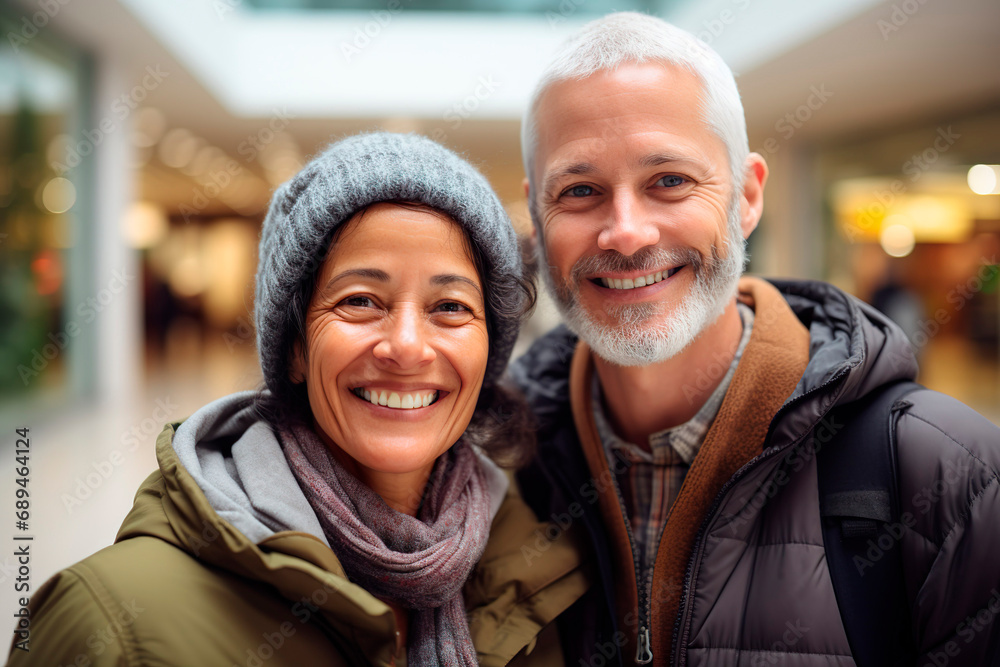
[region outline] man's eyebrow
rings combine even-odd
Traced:
[[[479,294],[480,298],[483,296],[482,291],[478,285],[467,277],[456,274],[440,274],[432,277],[430,282],[434,285],[439,286],[444,286],[456,282],[460,282],[468,284]]]
[[[330,278],[320,292],[324,292],[328,290],[336,283],[345,278],[352,277],[364,278],[381,282],[390,282],[390,276],[386,272],[379,269],[371,268],[358,268],[344,271]]]
[[[637,163],[640,168],[650,168],[673,162],[696,162],[691,157],[679,154],[671,153],[653,153],[640,158]]]
[[[548,192],[553,186],[553,185],[568,175],[580,175],[589,174],[597,171],[596,167],[590,163],[581,162],[579,163],[574,163],[558,169],[545,177],[543,184],[542,192]]]

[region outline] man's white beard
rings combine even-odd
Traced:
[[[720,258],[718,247],[712,245],[710,257],[704,257],[693,248],[669,250],[647,246],[629,257],[615,251],[582,259],[576,263],[566,281],[553,275],[552,267],[548,267],[543,254],[540,258],[544,280],[568,326],[602,359],[621,366],[644,366],[667,360],[677,355],[719,318],[735,297],[746,259],[745,245],[740,228],[740,199],[738,191],[730,203],[727,215],[727,239]],[[641,273],[651,273],[664,267],[673,267],[686,264],[683,270],[694,273],[691,289],[666,317],[661,314],[668,304],[660,302],[629,304],[611,307],[606,310],[610,324],[599,323],[580,303],[578,286],[585,276],[601,272],[635,271]]]

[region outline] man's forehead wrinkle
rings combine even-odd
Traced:
[[[542,174],[540,191],[548,191],[570,176],[604,174],[611,166],[620,174],[622,169],[637,172],[674,163],[678,168],[695,170],[690,175],[702,180],[714,173],[724,156],[716,156],[716,142],[722,143],[702,117],[699,104],[689,105],[692,92],[700,103],[700,87],[692,90],[680,81],[671,87],[664,105],[652,104],[642,92],[637,100],[635,86],[591,86],[587,80],[572,80],[558,83],[543,96],[537,117]],[[607,148],[628,160],[614,165],[605,160]],[[624,155],[617,150],[627,148]]]

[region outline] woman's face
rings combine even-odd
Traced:
[[[429,210],[414,210],[390,204],[378,204],[348,221],[322,266],[306,314],[306,351],[295,350],[292,377],[306,380],[309,403],[322,438],[363,468],[380,473],[407,473],[427,468],[463,434],[472,416],[486,370],[488,339],[482,287],[461,229],[452,219]]]

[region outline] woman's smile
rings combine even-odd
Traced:
[[[428,407],[436,402],[440,393],[436,390],[423,391],[399,392],[388,389],[381,389],[377,387],[358,387],[351,390],[354,395],[373,405],[387,407],[391,409],[397,409],[410,410]]]

